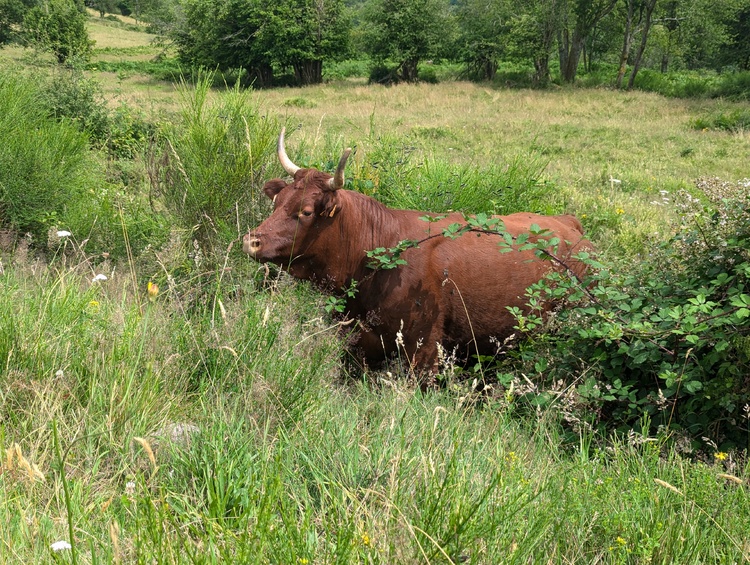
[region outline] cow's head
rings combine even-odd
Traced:
[[[273,200],[274,206],[272,214],[259,227],[245,235],[243,239],[243,250],[259,262],[272,262],[282,265],[288,265],[295,259],[302,255],[318,237],[323,229],[331,225],[342,207],[342,199],[337,192],[344,186],[344,169],[351,150],[345,149],[333,176],[315,169],[304,169],[295,165],[287,155],[284,144],[285,129],[282,129],[278,142],[277,149],[279,159],[286,172],[293,177],[292,183],[288,183],[281,179],[272,179],[264,185],[264,193]]]

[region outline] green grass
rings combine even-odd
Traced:
[[[750,560],[747,543],[750,520],[745,454],[716,452],[710,444],[697,453],[678,435],[598,437],[576,418],[565,389],[543,410],[536,409],[533,389],[523,375],[514,375],[513,386],[476,393],[470,383],[449,379],[444,389],[422,392],[405,375],[377,372],[347,377],[342,329],[324,315],[324,299],[309,287],[251,262],[225,240],[221,266],[208,266],[190,230],[202,218],[174,216],[169,244],[147,245],[123,221],[135,254],[118,263],[83,253],[80,234],[34,256],[21,244],[0,257],[0,563],[363,563],[741,563]],[[237,171],[228,158],[260,158],[263,146],[229,118],[252,108],[254,118],[287,124],[289,153],[297,163],[332,170],[345,145],[357,147],[346,174],[353,187],[395,205],[425,209],[573,211],[580,216],[603,254],[641,254],[668,232],[672,193],[700,176],[747,177],[748,139],[743,129],[725,131],[694,129],[692,119],[723,111],[727,103],[667,100],[653,94],[579,90],[510,91],[466,83],[369,87],[352,78],[315,87],[246,93],[179,89],[148,74],[137,60],[131,71],[114,73],[92,66],[88,72],[103,81],[109,104],[127,103],[172,121],[172,181],[190,183],[206,171],[213,183]],[[152,211],[166,209],[165,200],[146,181],[156,155],[136,151],[128,166],[141,172],[131,184],[113,189],[113,205],[128,198],[148,200]],[[262,179],[258,178],[233,196],[249,209],[236,219],[238,207],[217,205],[239,233],[257,222],[253,191]],[[102,61],[151,55],[126,29],[98,52]],[[248,169],[269,178],[282,172],[264,160]],[[69,541],[74,547],[53,554],[50,543]],[[120,233],[124,228],[111,221],[95,230]],[[191,123],[186,107],[197,109],[206,121]],[[146,282],[158,282],[161,291],[149,299]],[[210,183],[201,186],[209,199],[217,192]]]
[[[164,288],[152,303],[124,271],[94,286],[81,268],[35,270],[21,264],[6,269],[0,293],[0,349],[4,358],[0,421],[0,446],[5,454],[0,475],[0,542],[6,562],[48,562],[51,542],[69,540],[70,521],[77,563],[113,562],[220,563],[230,561],[261,563],[457,563],[562,562],[640,563],[741,562],[747,558],[743,544],[750,522],[746,487],[733,481],[747,479],[747,469],[734,459],[694,462],[684,459],[676,447],[635,434],[597,446],[585,429],[569,444],[561,433],[562,408],[519,418],[521,398],[511,393],[480,398],[447,390],[425,394],[383,374],[380,384],[340,380],[339,349],[329,327],[317,317],[319,299],[306,288],[281,282],[271,294],[249,282],[222,280],[191,315],[184,288]],[[242,299],[231,300],[228,289],[240,290]],[[56,556],[70,563],[71,549]]]

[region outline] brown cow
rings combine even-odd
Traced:
[[[540,260],[532,251],[500,252],[498,234],[471,232],[452,240],[440,235],[447,225],[467,223],[462,215],[454,212],[435,222],[422,221],[423,212],[391,209],[364,194],[343,189],[345,164],[351,150],[345,150],[334,176],[314,169],[298,168],[286,155],[283,129],[278,142],[278,155],[284,169],[294,178],[291,184],[276,178],[265,183],[264,193],[275,202],[272,215],[243,238],[243,250],[257,261],[275,263],[297,278],[310,280],[324,291],[340,294],[355,281],[356,296],[346,296],[345,315],[360,322],[354,342],[354,352],[372,365],[395,353],[406,357],[416,370],[436,371],[439,343],[449,351],[457,347],[465,357],[474,353],[493,354],[493,340],[502,340],[514,332],[516,323],[508,308],[514,306],[527,310],[524,291],[556,266],[553,262]],[[531,213],[517,213],[500,217],[507,231],[514,236],[528,232],[536,224],[562,241],[555,256],[565,258],[589,246],[579,221],[571,215],[543,216]],[[378,248],[394,248],[403,240],[420,240],[418,247],[406,249],[401,256],[407,264],[391,269],[372,269],[366,251]],[[579,276],[586,267],[572,259],[566,262]]]

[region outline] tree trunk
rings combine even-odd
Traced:
[[[643,54],[645,50],[651,25],[651,19],[657,0],[647,0],[644,26],[641,35],[641,42],[633,64],[633,68],[628,81],[628,90],[632,89],[637,74],[640,68]]]
[[[558,50],[558,54],[559,66],[562,74],[563,70],[567,65],[568,54],[569,44],[569,34],[567,29],[558,29],[557,34]]]
[[[550,76],[549,69],[549,60],[547,56],[540,56],[535,58],[534,63],[535,71],[535,75],[533,79],[534,86],[543,86],[547,84]]]
[[[622,87],[622,82],[627,69],[627,62],[633,39],[632,29],[633,25],[633,17],[635,0],[626,0],[627,4],[627,12],[624,36],[623,47],[621,52],[620,61],[617,78],[616,79],[616,88],[619,89]]]
[[[274,81],[273,72],[273,68],[269,65],[265,64],[261,64],[251,69],[251,70],[248,74],[248,79],[251,84],[259,88],[263,88],[272,86]]]
[[[322,61],[318,60],[306,60],[293,64],[296,81],[300,84],[305,85],[318,84],[322,82]]]
[[[604,0],[600,2],[582,1],[576,4],[576,22],[572,37],[568,43],[567,38],[568,32],[566,28],[562,37],[566,40],[564,44],[559,45],[561,55],[560,60],[561,75],[564,82],[572,83],[575,79],[580,58],[586,40],[601,20],[609,14],[618,0]]]
[[[416,82],[418,78],[418,59],[409,59],[401,63],[400,74],[400,79],[406,82]]]
[[[578,31],[576,30],[570,43],[568,52],[566,53],[565,62],[565,66],[561,68],[561,76],[563,81],[569,83],[574,83],[583,47],[584,38],[580,37]]]

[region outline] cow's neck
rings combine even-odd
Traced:
[[[338,196],[340,200],[340,210],[332,221],[303,253],[301,258],[290,266],[289,271],[295,277],[309,279],[328,291],[335,291],[348,286],[353,279],[358,283],[365,282],[375,272],[367,267],[368,259],[365,252],[380,247],[388,248],[393,247],[401,240],[409,237],[403,211],[392,210],[372,198],[355,192],[342,190]]]

